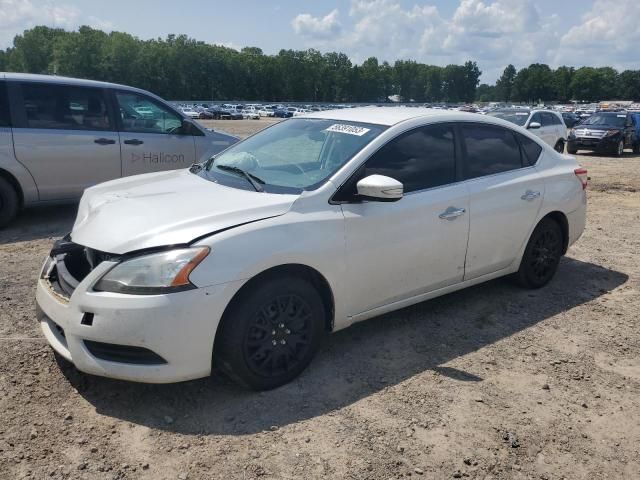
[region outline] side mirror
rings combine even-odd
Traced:
[[[403,196],[403,184],[400,182],[390,177],[375,174],[368,176],[357,182],[357,191],[358,195],[369,200],[380,201],[386,201],[391,202],[400,200]]]
[[[537,129],[541,128],[541,124],[537,122],[533,122],[529,124],[528,128],[531,129]]]

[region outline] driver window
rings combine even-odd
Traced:
[[[165,134],[170,133],[177,134],[181,134],[182,119],[178,114],[142,95],[128,92],[116,92],[116,97],[119,109],[123,131],[143,133],[156,133]]]

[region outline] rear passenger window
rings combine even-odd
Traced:
[[[517,136],[522,148],[523,154],[523,161],[525,165],[535,165],[542,151],[542,147],[537,143],[533,140],[529,138],[524,135],[517,133]]]
[[[8,127],[11,125],[10,118],[8,100],[7,91],[5,82],[0,82],[0,127]]]
[[[26,118],[26,127],[40,129],[91,130],[112,130],[111,124],[102,90],[93,88],[46,84],[42,83],[23,83],[21,87]]]
[[[404,134],[386,144],[367,161],[364,171],[364,176],[376,174],[383,175],[393,178],[403,183],[405,193],[444,185],[455,182],[455,147],[453,130],[450,125],[434,125],[420,128]]]
[[[467,155],[466,168],[466,178],[474,178],[514,170],[522,167],[520,148],[512,132],[504,128],[490,125],[470,124],[462,124],[461,128]]]

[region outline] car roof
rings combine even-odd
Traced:
[[[417,118],[427,118],[439,121],[486,121],[486,116],[475,113],[442,110],[419,107],[356,107],[358,108],[338,109],[315,112],[308,112],[295,118],[311,118],[358,122],[390,126],[395,125],[404,121]],[[505,125],[504,121],[496,122],[491,116],[491,121],[486,123],[498,123]]]
[[[0,72],[3,77],[8,80],[39,81],[53,83],[100,87],[104,88],[113,87],[136,90],[136,88],[124,85],[112,83],[93,80],[75,78],[62,76],[22,73],[4,72]]]

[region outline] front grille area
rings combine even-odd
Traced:
[[[606,131],[600,130],[593,130],[584,128],[582,129],[576,129],[574,134],[578,137],[591,138],[595,138],[599,139],[604,137],[606,133]]]
[[[84,344],[92,355],[99,359],[113,362],[143,365],[159,365],[168,363],[163,358],[154,352],[143,347],[130,346],[97,342],[88,340],[84,340]]]
[[[68,300],[75,289],[82,280],[96,267],[103,261],[113,258],[113,255],[103,252],[91,249],[71,242],[70,237],[67,236],[56,242],[50,254],[55,263],[48,275],[48,279],[54,291],[59,295]]]

